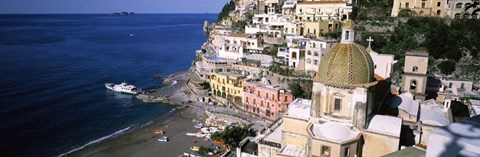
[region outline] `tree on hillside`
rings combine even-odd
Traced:
[[[222,132],[218,132],[214,133],[211,137],[212,140],[215,140],[220,141],[227,145],[231,149],[238,147],[241,140],[242,140],[248,135],[248,131],[249,127],[247,126],[229,126]]]
[[[455,69],[456,63],[454,61],[450,60],[447,60],[443,61],[436,66],[441,70],[442,74],[449,75],[454,72],[456,68]]]
[[[295,97],[302,97],[304,93],[304,91],[300,85],[298,83],[292,82],[293,83],[289,83],[289,89],[294,96]]]
[[[230,0],[232,1],[226,3],[222,9],[222,10],[219,14],[217,20],[218,21],[220,21],[224,19],[228,16],[231,11],[235,10],[235,5],[236,5],[234,0]]]

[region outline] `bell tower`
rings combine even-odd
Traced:
[[[401,89],[402,92],[409,92],[414,95],[414,99],[419,100],[425,100],[426,95],[425,95],[427,80],[428,63],[428,59],[429,53],[422,51],[410,51],[405,54],[405,61],[402,78]]]

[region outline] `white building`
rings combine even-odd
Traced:
[[[447,126],[441,128],[435,131],[430,134],[427,150],[426,157],[451,156],[476,157],[480,156],[480,116],[475,116],[468,119],[459,122],[453,123]]]
[[[369,47],[370,48],[367,48],[374,63],[374,68],[375,74],[376,74],[384,79],[386,79],[390,78],[392,71],[393,65],[398,62],[398,61],[394,59],[394,55],[386,54],[380,54],[374,51]]]
[[[264,49],[260,46],[261,42],[259,39],[253,38],[249,35],[245,34],[230,34],[230,35],[224,37],[224,42],[222,46],[218,52],[218,56],[219,58],[235,60],[245,57],[245,53],[258,53],[260,52]]]
[[[327,40],[315,39],[311,39],[306,43],[305,54],[305,71],[310,72],[308,71],[317,73],[318,71],[318,67],[322,57],[330,48],[337,41],[333,40]]]
[[[247,26],[245,26],[245,32],[248,34],[264,33],[269,35],[270,36],[276,38],[282,38],[287,34],[295,34],[296,32],[296,24],[290,20],[287,19],[287,17],[281,14],[255,14],[253,18],[252,19],[252,24]]]

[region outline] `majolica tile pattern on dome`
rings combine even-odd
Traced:
[[[319,66],[318,77],[318,81],[327,84],[331,85],[354,86],[360,86],[364,85],[368,86],[372,83],[374,74],[374,65],[370,55],[365,48],[355,43],[337,43],[328,51],[322,59]]]

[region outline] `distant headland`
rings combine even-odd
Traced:
[[[122,16],[129,15],[135,15],[135,13],[133,12],[115,12],[113,13],[109,13],[109,15],[118,15]]]

